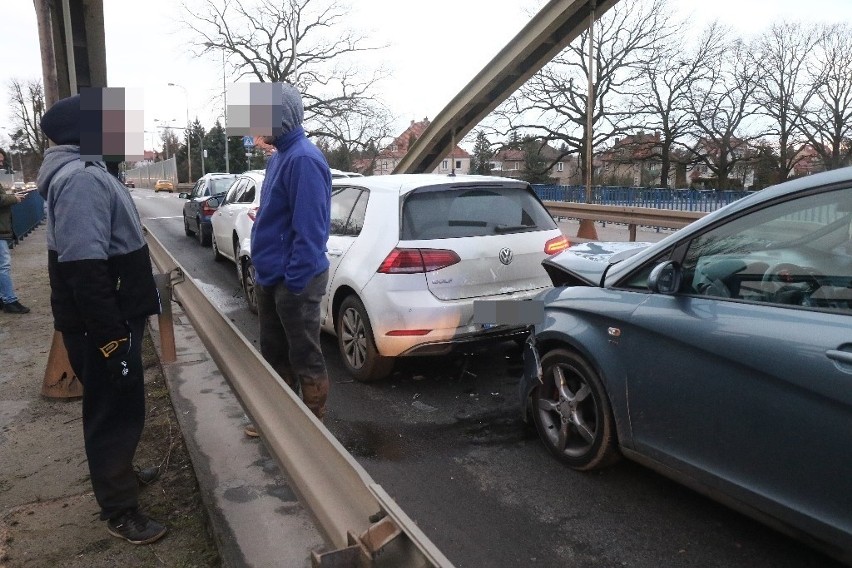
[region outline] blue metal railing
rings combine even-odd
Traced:
[[[39,224],[43,221],[45,216],[44,209],[44,200],[37,191],[32,191],[19,203],[13,205],[11,209],[12,221],[12,227],[15,239],[19,241],[32,231]]]
[[[594,204],[633,207],[644,207],[688,211],[711,212],[747,195],[747,191],[726,191],[682,189],[623,187],[597,186],[592,188],[592,198],[590,202]],[[534,184],[533,188],[542,201],[558,201],[580,203],[587,203],[585,186],[570,186]]]

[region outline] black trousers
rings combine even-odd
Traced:
[[[289,386],[302,395],[304,402],[320,418],[324,413],[329,381],[320,342],[320,303],[324,294],[328,278],[327,270],[312,279],[301,294],[292,294],[283,283],[272,286],[257,286],[256,290],[258,305],[260,349],[263,356]]]
[[[73,371],[81,381],[84,387],[82,415],[85,447],[94,494],[101,509],[101,519],[109,519],[138,506],[138,485],[132,463],[144,426],[145,412],[144,377],[142,368],[141,347],[146,319],[142,317],[129,321],[132,340],[130,356],[134,372],[119,383],[111,379],[103,357],[86,333],[63,333],[63,339]]]

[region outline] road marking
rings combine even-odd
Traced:
[[[150,217],[146,219],[150,220],[154,220],[175,219],[182,219],[182,215],[180,216],[175,216],[155,217]]]

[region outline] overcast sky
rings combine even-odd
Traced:
[[[381,64],[391,71],[391,77],[380,84],[378,91],[395,115],[399,133],[413,120],[431,119],[530,21],[529,8],[543,5],[543,0],[432,0],[426,1],[350,0],[349,26],[367,35],[373,43],[389,45],[388,49],[370,55],[370,63]],[[222,59],[214,55],[194,59],[189,47],[190,35],[179,23],[187,14],[179,0],[146,0],[142,2],[104,0],[108,80],[110,86],[144,88],[146,130],[154,130],[154,118],[184,125],[188,105],[183,90],[166,85],[171,82],[184,86],[188,94],[189,115],[198,117],[208,129],[217,116],[221,116]],[[671,0],[685,15],[690,17],[697,35],[706,23],[716,18],[746,36],[760,32],[773,20],[852,22],[852,0]],[[4,0],[0,24],[0,128],[9,126],[8,86],[10,79],[41,79],[37,28],[32,0]],[[0,129],[0,148],[8,144],[7,133]],[[197,5],[201,0],[184,0],[190,6]],[[150,148],[152,136],[147,135],[146,148]]]

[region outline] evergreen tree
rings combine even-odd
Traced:
[[[206,172],[225,172],[224,145],[224,130],[219,119],[204,137],[204,146],[208,151],[208,156],[205,161]]]
[[[543,147],[542,142],[528,136],[522,143],[522,149],[524,153],[524,169],[522,179],[532,184],[541,184],[552,183],[552,180],[548,174],[547,162],[540,152]]]
[[[491,146],[484,132],[480,130],[477,135],[471,159],[470,174],[487,175],[491,173],[491,161],[495,153],[492,151]]]

